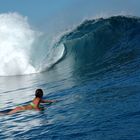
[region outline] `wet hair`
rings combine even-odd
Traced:
[[[35,92],[35,96],[39,98],[42,98],[43,96],[43,90],[41,89],[37,89]]]

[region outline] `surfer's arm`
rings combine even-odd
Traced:
[[[43,100],[42,98],[41,103],[53,103],[57,101],[55,100]]]

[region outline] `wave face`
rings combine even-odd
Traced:
[[[0,14],[0,58],[1,62],[0,67],[0,76],[19,75],[21,75],[35,73],[43,71],[55,64],[63,55],[64,50],[64,46],[62,45],[61,44],[59,47],[55,47],[58,45],[51,45],[53,46],[47,45],[50,43],[47,38],[48,38],[46,35],[40,32],[33,30],[31,26],[28,24],[28,20],[27,18],[22,16],[17,13],[7,13],[5,14]]]
[[[89,66],[88,72],[91,72],[90,71],[95,75],[99,74],[103,74],[106,72],[118,72],[123,75],[124,74],[134,71],[138,71],[140,66],[140,61],[139,63],[140,57],[140,20],[139,18],[131,17],[119,16],[115,16],[105,19],[101,18],[96,20],[89,20],[85,21],[79,26],[74,30],[61,38],[60,42],[62,43],[63,42],[67,50],[67,60],[73,60],[72,65],[72,66],[77,72],[78,73],[83,71],[83,75],[85,73],[84,68]]]

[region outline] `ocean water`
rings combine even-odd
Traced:
[[[44,111],[27,111],[18,113],[11,115],[0,116],[0,139],[17,140],[25,139],[44,140],[140,140],[140,52],[140,19],[137,17],[115,16],[107,18],[102,18],[85,21],[69,32],[64,34],[52,42],[46,34],[35,30],[29,25],[27,19],[18,14],[14,13],[15,14],[0,14],[0,58],[1,62],[0,69],[0,110],[3,111],[13,108],[19,105],[28,104],[34,97],[34,93],[37,88],[42,88],[44,91],[44,99],[56,99],[60,101],[51,105],[43,105],[45,109]]]

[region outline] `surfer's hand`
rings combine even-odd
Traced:
[[[52,100],[52,104],[53,103],[59,102],[59,100]]]

